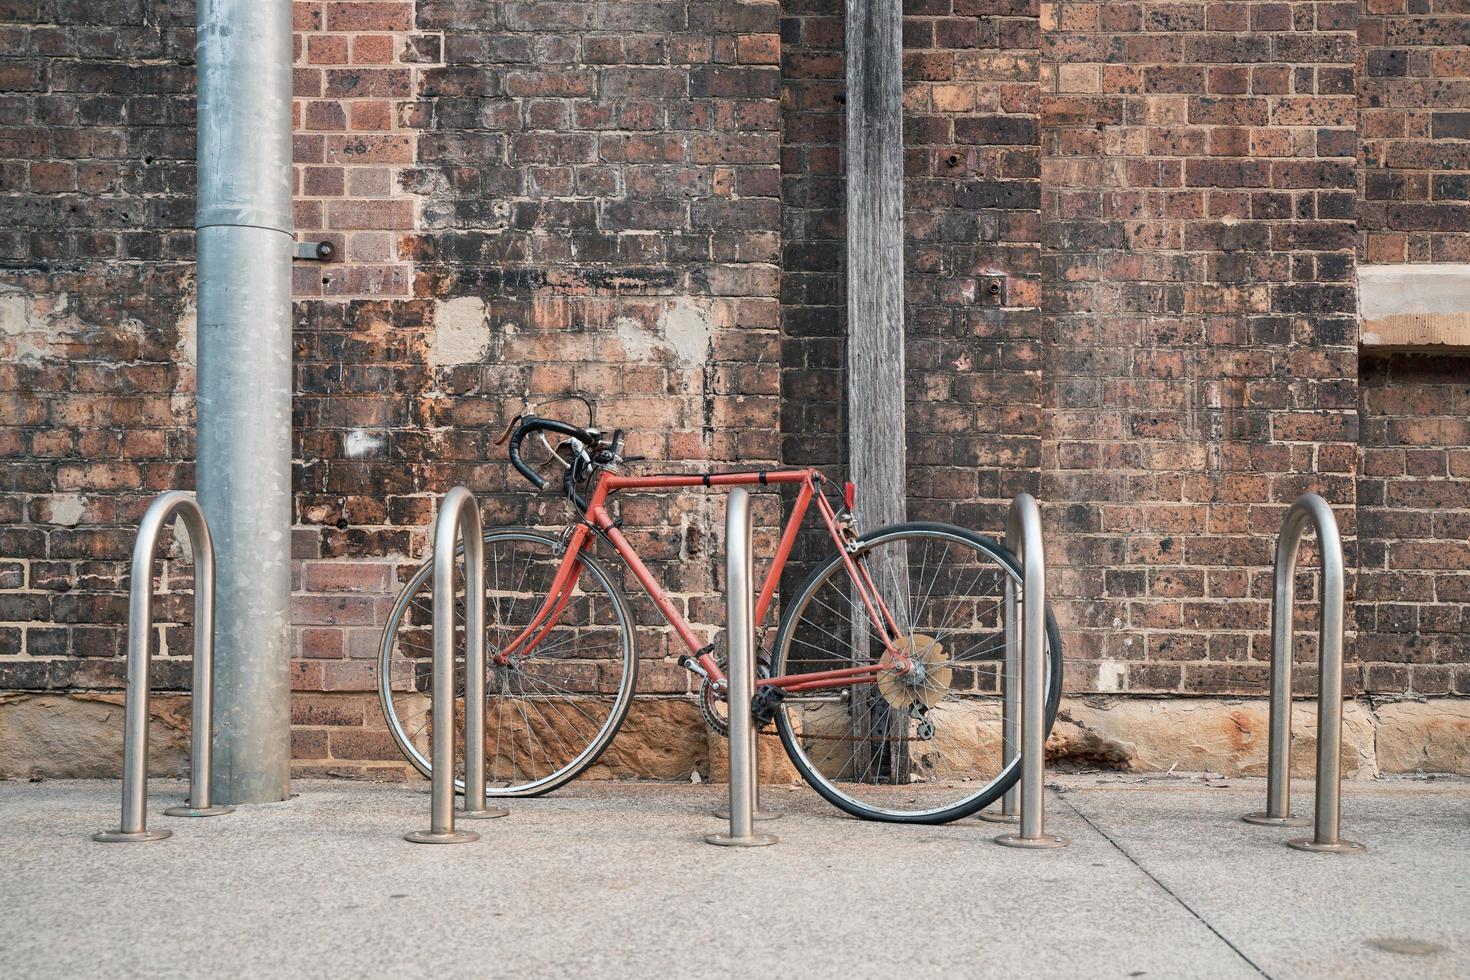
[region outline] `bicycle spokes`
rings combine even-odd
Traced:
[[[594,763],[618,729],[633,695],[637,663],[631,612],[612,579],[593,559],[577,563],[573,579],[567,581],[557,539],[536,532],[496,531],[485,536],[485,588],[487,651],[490,667],[484,692],[470,692],[486,700],[487,792],[491,795],[530,795],[547,791],[570,780]],[[380,692],[391,733],[414,765],[427,775],[429,737],[435,722],[427,695],[430,679],[432,581],[422,572],[409,582],[392,614],[380,654]],[[503,655],[534,622],[538,639],[519,652]],[[460,712],[452,723],[462,729],[464,691],[459,691]],[[558,575],[567,587],[553,594]]]
[[[855,583],[846,563],[835,559],[796,596],[778,642],[776,660],[782,677],[868,666],[875,669],[872,678],[836,691],[793,688],[778,716],[798,767],[835,803],[861,815],[904,820],[952,812],[996,791],[1006,771],[1001,721],[1001,699],[1005,678],[1003,613],[1007,585],[1019,588],[1019,574],[1000,546],[960,531],[920,525],[865,542],[853,556],[891,613],[899,634],[889,641],[875,629],[865,603],[854,596],[867,582]]]

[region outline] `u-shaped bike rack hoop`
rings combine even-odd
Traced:
[[[779,839],[775,835],[755,833],[757,765],[756,734],[751,711],[756,670],[756,650],[754,609],[755,597],[752,548],[752,522],[749,491],[735,487],[727,500],[726,541],[726,574],[728,677],[729,832],[706,835],[705,842],[725,846],[747,847],[774,844]]]
[[[1007,673],[1004,690],[1003,737],[1007,743],[1006,764],[1014,757],[1014,732],[1019,727],[1021,764],[1019,799],[1019,832],[1000,835],[995,842],[1007,846],[1038,849],[1066,847],[1070,840],[1044,831],[1044,770],[1046,695],[1046,598],[1045,565],[1039,508],[1033,496],[1023,493],[1014,498],[1008,514],[1006,543],[1022,565],[1022,594],[1018,602],[1013,583],[1007,585],[1005,608],[1005,642]],[[1017,658],[1020,666],[1020,691],[1014,692],[1012,684]],[[1017,648],[1017,621],[1021,627]],[[1003,812],[1001,819],[1009,814],[1009,805]]]
[[[1343,692],[1344,562],[1339,529],[1330,507],[1320,495],[1310,493],[1299,496],[1286,513],[1276,550],[1273,599],[1267,809],[1244,817],[1245,822],[1270,826],[1305,826],[1310,821],[1290,814],[1290,756],[1295,568],[1302,539],[1310,526],[1316,530],[1321,557],[1322,583],[1319,616],[1319,676],[1314,837],[1290,840],[1287,845],[1300,850],[1334,853],[1364,853],[1366,846],[1340,838],[1340,760]]]
[[[194,571],[193,667],[190,793],[187,805],[165,809],[169,816],[202,817],[231,813],[234,807],[213,805],[211,798],[214,600],[214,547],[205,517],[193,495],[183,491],[169,491],[157,496],[144,515],[135,540],[131,563],[123,756],[121,818],[118,829],[94,834],[92,839],[104,843],[154,841],[171,837],[170,830],[147,830],[146,821],[152,620],[153,579],[152,564],[161,532],[176,516],[181,519],[189,535]]]
[[[1003,664],[1000,682],[1002,697],[1002,765],[1008,768],[1018,755],[1021,738],[1020,710],[1021,648],[1020,600],[1015,581],[1007,576],[1004,588],[1003,623]],[[983,821],[1011,824],[1019,823],[1020,780],[1005,792],[999,812],[983,812],[978,815]],[[1008,516],[1008,525],[1005,546],[1019,556],[1024,549],[1022,529],[1019,525],[1017,509],[1014,502]]]
[[[465,806],[462,816],[469,818],[505,817],[507,810],[487,808],[485,790],[485,692],[487,675],[484,614],[485,610],[483,534],[480,510],[471,492],[457,485],[442,500],[435,525],[432,618],[432,672],[431,829],[404,834],[404,839],[414,843],[450,844],[478,841],[479,834],[454,829],[454,704],[455,604],[454,569],[458,539],[463,539],[465,603]]]

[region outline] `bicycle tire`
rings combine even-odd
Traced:
[[[603,587],[618,610],[618,619],[623,628],[623,674],[607,720],[600,728],[596,736],[569,766],[545,778],[505,787],[487,785],[486,796],[494,798],[540,796],[558,789],[575,779],[598,761],[626,720],[636,689],[638,672],[637,629],[632,607],[623,591],[606,567],[593,556],[583,553],[579,559]],[[391,661],[398,630],[420,589],[432,580],[433,560],[431,555],[406,583],[396,600],[380,640],[378,663],[378,695],[390,734],[408,762],[425,777],[433,775],[431,762],[406,731],[393,697]],[[521,541],[543,545],[553,550],[560,547],[560,539],[536,530],[520,528],[496,528],[483,534],[488,561],[496,541]],[[463,792],[463,779],[455,778],[456,791]],[[494,627],[487,617],[487,633]]]
[[[788,756],[805,781],[831,804],[857,818],[884,822],[918,824],[943,824],[975,814],[1000,799],[1020,779],[1020,751],[981,791],[940,809],[895,813],[868,806],[840,792],[816,769],[800,745],[786,709],[776,711],[776,727]],[[856,543],[856,552],[911,534],[940,534],[960,538],[988,554],[1007,567],[1017,580],[1023,572],[1015,555],[1002,544],[990,538],[957,526],[933,522],[907,522],[881,528],[860,537]],[[832,555],[809,574],[782,615],[773,647],[772,674],[784,675],[793,632],[803,609],[843,556]],[[1049,733],[1056,717],[1061,697],[1063,657],[1061,636],[1049,603],[1046,613],[1047,653],[1047,686],[1045,704],[1045,733]]]

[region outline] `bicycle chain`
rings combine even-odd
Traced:
[[[881,743],[900,743],[933,741],[931,739],[924,739],[912,736],[887,736],[879,738],[875,737],[809,734],[803,733],[798,736],[801,740],[816,740]]]
[[[823,735],[811,734],[801,734],[797,737],[802,740],[811,741],[821,740],[828,741],[835,741],[881,743],[900,743],[933,741],[931,739],[925,739],[912,736],[887,736],[880,738],[857,736]],[[779,732],[772,730],[762,730],[757,733],[760,737],[773,738],[780,738]]]

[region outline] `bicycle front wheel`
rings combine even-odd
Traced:
[[[914,522],[881,529],[861,538],[849,556],[866,570],[899,628],[897,648],[916,668],[902,674],[882,666],[893,659],[871,625],[841,555],[834,555],[810,575],[784,613],[773,648],[772,676],[790,676],[864,665],[879,665],[877,680],[840,688],[787,694],[774,719],[787,752],[807,782],[830,802],[856,817],[893,822],[937,824],[968,816],[998,800],[1019,778],[1019,749],[1008,764],[1002,712],[1004,690],[1020,685],[1007,671],[1004,632],[1007,587],[1024,603],[1022,572],[1013,554],[1001,544],[957,526]],[[1061,637],[1047,608],[1046,731],[1050,730],[1060,698],[1062,667]]]
[[[633,614],[625,596],[599,561],[583,553],[570,597],[541,642],[528,652],[513,654],[506,664],[496,664],[496,655],[532,623],[550,590],[564,551],[559,539],[536,531],[504,528],[484,535],[487,685],[478,695],[486,699],[486,796],[536,796],[562,786],[596,762],[625,719],[635,690],[638,665]],[[409,579],[391,613],[380,644],[378,687],[389,731],[409,762],[426,777],[431,775],[433,578],[431,557]],[[456,586],[456,726],[463,726],[463,583]],[[456,788],[463,790],[463,752],[456,751]]]

